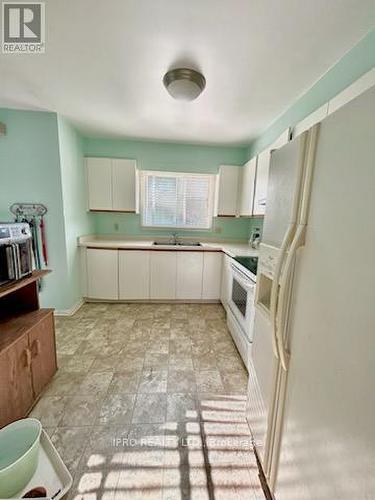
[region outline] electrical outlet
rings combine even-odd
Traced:
[[[220,226],[216,226],[214,230],[214,231],[216,234],[220,234],[222,232],[222,228]]]

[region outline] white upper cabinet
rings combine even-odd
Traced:
[[[151,251],[150,262],[150,298],[155,299],[164,300],[176,298],[176,285],[177,263],[177,251]]]
[[[203,263],[203,273],[202,296],[202,300],[216,300],[220,299],[221,291],[222,267],[222,252],[204,252]]]
[[[219,181],[219,186],[217,208],[217,216],[237,216],[238,212],[239,204],[238,200],[239,196],[239,182],[242,168],[241,166],[225,165],[220,166]]]
[[[257,161],[256,178],[254,198],[254,204],[253,215],[264,215],[265,211],[267,194],[268,180],[269,169],[271,154],[271,150],[267,149],[258,155]]]
[[[112,181],[113,203],[113,209],[115,210],[127,212],[136,212],[136,200],[137,192],[136,188],[138,184],[136,178],[136,161],[127,159],[112,159]]]
[[[86,158],[88,190],[88,205],[90,210],[112,210],[112,168],[111,159],[105,158]]]
[[[269,169],[272,151],[281,147],[289,141],[290,130],[288,129],[283,132],[273,144],[258,155],[257,162],[255,185],[253,216],[265,215],[267,194],[268,184]]]
[[[133,212],[138,212],[138,188],[136,164],[136,160],[122,159],[98,158],[86,158],[86,162],[88,185],[88,206],[89,210],[93,210]]]
[[[118,278],[119,284],[119,300],[134,300],[149,299],[150,295],[150,252],[143,250],[119,250],[119,274]]]
[[[176,297],[178,299],[201,299],[202,293],[203,258],[203,252],[197,251],[181,251],[177,253],[177,274]]]
[[[255,189],[255,180],[257,159],[256,157],[247,162],[242,168],[241,176],[240,181],[240,203],[239,216],[252,216],[253,214],[254,195]]]

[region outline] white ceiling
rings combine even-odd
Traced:
[[[46,0],[46,53],[42,55],[0,55],[0,106],[28,109],[54,110],[68,117],[87,135],[122,137],[203,143],[247,144],[266,127],[365,35],[375,22],[375,0],[82,0]],[[163,87],[162,78],[167,69],[185,64],[201,70],[207,79],[206,89],[196,101],[188,103],[173,100]]]

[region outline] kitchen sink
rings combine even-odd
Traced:
[[[175,242],[165,241],[155,241],[154,240],[153,245],[166,246],[186,246],[195,247],[202,246],[200,242],[187,242],[189,241],[183,242],[179,241]]]

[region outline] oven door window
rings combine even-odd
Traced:
[[[235,279],[237,278],[233,278],[232,291],[232,300],[243,317],[246,318],[247,300],[247,292],[245,288]]]

